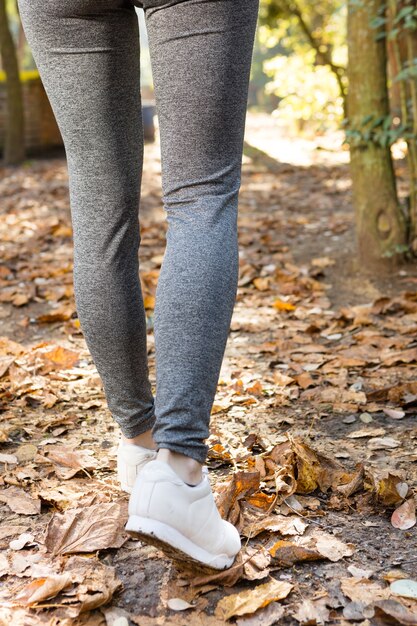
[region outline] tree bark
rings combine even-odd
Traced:
[[[393,268],[404,260],[404,251],[407,241],[407,226],[405,218],[398,201],[395,176],[390,148],[379,144],[371,130],[370,138],[351,142],[350,158],[355,215],[357,250],[361,266],[375,272],[380,272]],[[387,83],[387,55],[385,38],[376,38],[378,31],[370,26],[370,21],[381,12],[384,0],[370,0],[362,4],[349,3],[348,20],[348,46],[349,52],[348,75],[349,82],[348,97],[348,130],[362,132],[368,128],[365,122],[367,118],[371,122],[389,116],[389,107]]]
[[[5,0],[0,0],[0,52],[3,66],[6,76],[7,104],[7,122],[6,127],[3,160],[6,165],[16,165],[23,161],[25,157],[24,132],[24,114],[22,88],[20,80],[18,64],[15,45],[10,30],[7,16]]]

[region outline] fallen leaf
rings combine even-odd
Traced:
[[[323,531],[315,530],[316,542],[316,547],[319,553],[326,558],[334,562],[339,561],[342,557],[350,556],[355,552],[351,544],[349,545],[345,543],[336,537]]]
[[[395,505],[403,501],[403,499],[399,492],[403,491],[402,490],[403,479],[400,473],[395,473],[389,470],[378,471],[370,468],[366,468],[365,473],[364,488],[374,493],[378,501],[387,506]]]
[[[29,543],[33,542],[34,538],[32,534],[26,533],[22,533],[16,540],[12,540],[9,545],[10,548],[17,551],[22,549],[24,547]]]
[[[383,408],[383,411],[387,416],[397,420],[402,419],[406,414],[404,413],[406,412],[401,409]]]
[[[189,584],[195,588],[202,588],[202,587],[215,585],[216,586],[221,585],[225,587],[233,587],[237,581],[241,579],[244,573],[242,549],[238,554],[232,567],[218,572],[212,573],[206,575],[196,574],[192,566],[190,567],[183,564],[176,563],[177,567],[186,574],[189,579]]]
[[[273,308],[274,308],[278,311],[292,311],[296,309],[295,305],[291,304],[290,302],[286,302],[280,299],[276,299],[273,303]]]
[[[191,608],[195,608],[195,606],[180,598],[170,598],[172,599],[168,599],[167,604],[168,608],[175,611],[183,611]]]
[[[383,428],[368,428],[359,430],[351,432],[347,435],[346,436],[353,439],[357,438],[372,437],[376,437],[384,435],[387,431]]]
[[[32,515],[39,514],[41,510],[41,501],[38,499],[31,496],[23,490],[16,487],[10,487],[2,492],[0,495],[0,501],[5,502],[13,512],[24,515]]]
[[[353,601],[346,604],[343,608],[343,615],[349,622],[362,620],[367,619],[373,617],[375,612],[372,603],[365,601]]]
[[[248,580],[259,580],[264,578],[269,575],[269,566],[271,562],[271,556],[264,546],[248,546],[246,548],[243,561],[244,574],[244,578]]]
[[[239,501],[249,494],[254,492],[259,488],[260,480],[260,476],[259,472],[252,472],[238,471],[233,474],[231,480],[224,485],[219,492],[216,493],[216,503],[222,518],[228,520],[234,525],[238,519],[240,512]]]
[[[18,462],[18,460],[16,456],[11,454],[0,453],[0,463],[9,464],[17,464]]]
[[[94,470],[98,464],[96,460],[88,450],[75,450],[66,446],[52,446],[48,449],[47,458],[56,464],[55,469],[57,475],[64,480],[71,478],[81,470]]]
[[[61,575],[55,575],[37,579],[26,585],[14,598],[13,603],[17,605],[28,606],[33,606],[43,601],[54,597],[63,589],[67,587],[71,584],[71,576],[65,573]]]
[[[390,587],[391,591],[397,595],[408,598],[417,599],[417,581],[409,579],[400,579],[402,580],[397,580],[391,583]]]
[[[351,481],[353,475],[345,470],[341,464],[334,460],[314,450],[308,446],[298,438],[291,436],[289,438],[296,458],[297,474],[297,493],[309,494],[319,487],[321,491],[326,492],[332,487],[347,483]]]
[[[322,599],[316,601],[305,599],[299,606],[297,610],[292,616],[303,625],[318,624],[323,624],[329,620],[329,609],[325,605],[325,601]]]
[[[375,608],[380,610],[384,615],[387,615],[393,618],[398,622],[406,626],[415,626],[417,623],[417,610],[412,610],[406,607],[401,603],[393,599],[387,599],[375,603]]]
[[[286,567],[290,566],[298,562],[319,560],[323,557],[316,549],[297,544],[293,542],[285,540],[279,540],[272,545],[269,549],[271,556],[277,564]]]
[[[238,626],[271,626],[279,622],[279,621],[285,614],[285,610],[283,606],[277,602],[271,602],[267,607],[259,609],[249,617],[242,617],[237,619],[236,624]]]
[[[248,537],[254,537],[263,531],[267,530],[271,532],[278,532],[283,535],[302,535],[308,526],[308,523],[298,516],[288,516],[272,514],[251,523],[249,522],[245,524],[241,530],[241,535]]]
[[[55,513],[47,526],[45,541],[45,545],[48,551],[54,555],[84,552],[93,552],[100,549],[119,548],[127,541],[127,535],[123,532],[126,516],[126,503],[121,504],[115,503],[103,503],[83,508],[69,509],[62,513]]]
[[[218,603],[215,610],[215,616],[220,619],[227,620],[234,616],[243,615],[254,612],[258,609],[266,606],[271,602],[287,597],[293,588],[292,584],[286,581],[278,581],[273,579],[268,582],[251,589],[224,597]]]
[[[3,553],[0,553],[0,578],[9,572],[10,566],[7,556]]]
[[[392,449],[397,448],[401,446],[401,442],[391,437],[375,437],[368,442],[368,446],[371,450],[388,449]]]
[[[42,360],[44,364],[40,370],[40,374],[44,375],[52,371],[72,368],[79,361],[80,357],[79,353],[61,346],[56,346],[51,349],[38,353],[38,357]]]
[[[390,589],[386,587],[382,587],[379,583],[363,579],[352,578],[341,578],[340,583],[341,589],[344,595],[354,602],[363,602],[366,604],[372,603],[377,600],[381,600],[389,598],[391,594]]]
[[[122,585],[121,581],[117,578],[114,568],[105,565],[97,559],[93,559],[79,556],[73,556],[68,559],[65,569],[71,576],[73,580],[77,585],[72,596],[68,595],[69,596],[61,601],[69,606],[67,613],[70,617],[75,617],[80,614],[108,604],[111,600],[114,594]]]
[[[347,569],[355,578],[360,578],[358,579],[364,578],[369,579],[374,574],[374,570],[365,570],[361,568],[359,568],[354,565],[350,565]]]
[[[407,530],[415,526],[416,522],[416,504],[414,498],[409,498],[411,499],[407,500],[394,511],[391,517],[391,522],[394,527],[403,530]]]

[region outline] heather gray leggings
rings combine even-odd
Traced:
[[[156,395],[154,399],[148,376],[145,312],[138,274],[139,219],[138,215],[143,154],[143,134],[140,103],[139,36],[134,0],[18,0],[23,26],[63,137],[68,165],[74,248],[74,290],[80,325],[103,384],[109,409],[126,437],[134,437],[152,428],[157,445],[205,462],[209,422],[236,296],[238,269],[237,213],[248,86],[259,0],[144,0],[159,123],[162,155],[162,191],[168,226],[166,251],[157,286],[154,319],[156,362]]]

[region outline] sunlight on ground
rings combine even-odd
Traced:
[[[314,139],[290,136],[283,124],[282,120],[267,114],[248,111],[246,125],[245,140],[251,145],[263,151],[276,160],[299,166],[309,166],[315,164],[340,164],[349,162],[349,154],[347,148],[342,146],[344,135],[342,131],[334,131],[322,136],[318,136]]]

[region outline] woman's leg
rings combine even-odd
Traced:
[[[161,140],[163,197],[168,222],[167,245],[157,287],[154,321],[156,356],[156,421],[153,431],[154,439],[164,455],[161,460],[174,459],[173,466],[185,455],[201,465],[206,459],[210,417],[236,296],[238,273],[237,211],[249,77],[258,10],[258,0],[144,0]]]
[[[110,411],[126,437],[131,438],[151,430],[154,422],[154,402],[148,376],[146,341],[146,321],[138,273],[138,247],[140,239],[138,213],[143,151],[139,64],[139,37],[137,17],[133,5],[127,0],[18,0],[23,26],[64,140],[68,164],[74,247],[74,286],[77,311],[87,344],[102,380]]]

